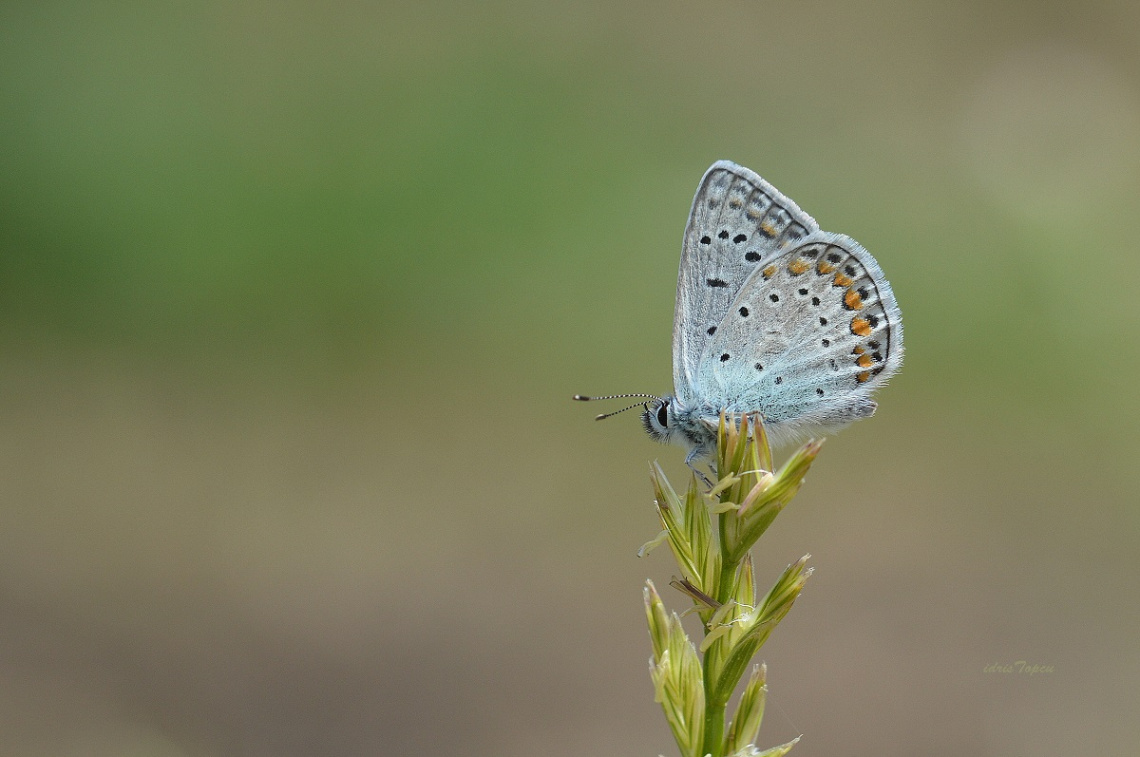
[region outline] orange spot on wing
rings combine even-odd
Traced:
[[[835,270],[835,266],[832,264],[825,261],[820,261],[817,266],[817,270],[820,275],[827,275]]]
[[[849,287],[854,281],[848,276],[842,273],[837,273],[833,281],[833,285],[837,287]]]
[[[788,271],[794,275],[800,275],[807,272],[810,268],[810,264],[806,261],[802,259],[796,259],[788,265]]]
[[[852,354],[860,355],[864,354],[865,350],[861,345],[857,345],[852,351]]]
[[[765,279],[769,279],[773,277],[778,270],[775,265],[768,265],[763,271],[763,275]]]
[[[867,355],[862,355],[857,359],[856,363],[858,367],[865,368],[869,368],[873,365],[873,361],[871,357]]]
[[[870,378],[871,374],[869,371],[864,371],[857,374],[856,378],[859,383],[863,383],[867,382]]]
[[[770,222],[764,221],[766,222],[761,223],[759,227],[760,231],[770,238],[776,236],[776,230]]]
[[[860,336],[869,336],[872,330],[870,322],[866,318],[856,317],[851,322],[850,328],[853,334]]]
[[[862,308],[863,306],[862,300],[859,294],[853,289],[848,289],[844,296],[844,302],[846,307],[850,310],[857,310]]]

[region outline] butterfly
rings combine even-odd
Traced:
[[[658,441],[679,443],[688,449],[687,464],[714,457],[719,414],[760,414],[773,445],[833,432],[853,421],[873,415],[877,406],[871,395],[900,369],[903,355],[902,316],[892,290],[876,260],[859,243],[845,235],[822,231],[814,219],[752,170],[728,161],[717,161],[705,173],[696,192],[684,234],[677,287],[673,334],[673,395],[630,394],[601,397],[574,396],[581,400],[637,397],[652,400],[599,416],[599,420],[642,405],[642,420],[649,435]]]

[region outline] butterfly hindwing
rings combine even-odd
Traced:
[[[902,356],[901,315],[892,291],[875,259],[860,244],[843,235],[818,231],[760,263],[743,282],[702,353],[694,379],[703,404],[732,411],[760,411],[776,430],[794,435],[795,427],[836,427],[874,412],[875,406],[869,395],[900,368]]]
[[[684,236],[677,291],[673,345],[674,387],[679,400],[685,403],[695,399],[699,360],[713,339],[745,283],[785,249],[819,229],[815,220],[751,170],[728,161],[718,161],[706,172],[697,190]]]

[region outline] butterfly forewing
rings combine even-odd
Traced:
[[[699,393],[694,388],[699,381],[700,361],[724,322],[729,322],[730,307],[746,283],[786,249],[819,229],[817,223],[793,202],[752,171],[728,161],[718,161],[706,172],[696,193],[684,237],[679,273],[675,314],[673,354],[675,393],[682,403],[691,403]]]
[[[703,350],[694,379],[703,403],[712,407],[745,412],[760,411],[771,424],[834,427],[872,413],[875,406],[869,395],[899,369],[902,356],[901,316],[893,293],[874,258],[854,240],[842,235],[817,231],[794,246],[780,251],[751,270]]]

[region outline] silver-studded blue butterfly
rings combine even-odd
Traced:
[[[833,431],[857,419],[871,416],[877,407],[870,395],[900,369],[903,352],[901,314],[890,286],[875,259],[851,237],[820,230],[815,220],[753,171],[728,161],[718,161],[707,170],[698,188],[684,235],[677,290],[673,337],[674,396],[622,395],[576,399],[647,398],[642,416],[648,434],[659,442],[680,442],[690,450],[686,462],[712,458],[715,449],[719,413],[760,413],[774,445]]]

